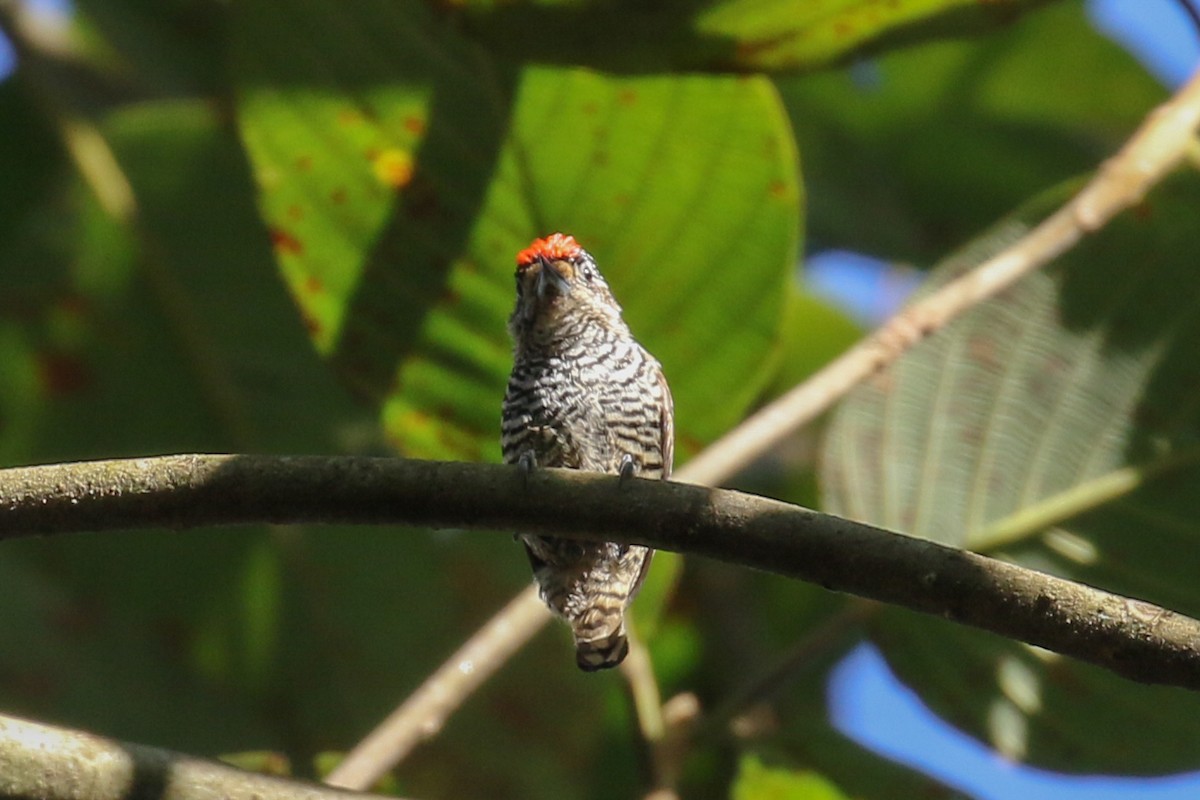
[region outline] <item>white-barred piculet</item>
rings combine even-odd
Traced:
[[[660,365],[633,337],[622,317],[621,310],[592,257],[571,236],[558,233],[535,241],[517,255],[516,305],[507,326],[514,341],[514,363],[502,408],[502,447],[504,460],[530,471],[538,467],[560,467],[664,479],[671,474],[674,442],[672,398]],[[578,666],[586,672],[618,666],[629,651],[624,614],[646,575],[653,551],[638,545],[587,542],[553,537],[521,534],[542,597],[553,612],[565,619],[574,634]]]

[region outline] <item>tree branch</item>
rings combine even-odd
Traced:
[[[273,800],[369,800],[371,796],[278,777],[249,772],[231,766],[142,745],[123,743],[86,733],[0,715],[0,797],[27,800],[132,800],[140,797],[161,800]]]
[[[648,789],[646,797],[655,800],[680,800],[675,788],[679,772],[677,760],[670,758],[664,746],[667,741],[667,726],[664,719],[661,695],[648,650],[635,630],[631,630],[628,655],[620,665],[643,747]]]
[[[0,470],[0,539],[37,534],[141,528],[264,523],[408,524],[435,527],[512,530],[593,540],[636,542],[656,548],[702,555],[820,584],[828,588],[940,616],[1084,660],[1138,681],[1200,689],[1200,622],[1151,604],[1119,596],[994,559],[760,497],[679,483],[637,479],[622,483],[614,476],[555,469],[539,469],[527,478],[511,466],[379,458],[182,455]]]

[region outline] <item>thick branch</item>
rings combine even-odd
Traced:
[[[1200,689],[1200,622],[1153,605],[1115,595],[1001,561],[751,495],[684,484],[635,479],[622,483],[612,476],[561,470],[536,470],[526,481],[518,469],[507,466],[376,458],[185,455],[0,470],[0,539],[40,533],[257,523],[398,523],[438,527],[510,530],[637,543],[706,556],[817,583],[828,588],[940,616],[1088,661],[1138,681]]]
[[[237,769],[231,766],[141,745],[122,743],[94,735],[0,715],[0,797],[28,800],[135,800],[140,797],[161,800],[209,800],[214,797],[229,800],[269,800],[276,797],[291,800],[365,800],[372,796]]]

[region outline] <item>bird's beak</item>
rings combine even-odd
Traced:
[[[571,281],[569,276],[570,268],[566,263],[559,261],[543,261],[537,277],[537,295],[540,300],[544,299],[548,294],[561,295],[569,294],[571,287]]]

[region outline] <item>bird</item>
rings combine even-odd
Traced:
[[[635,340],[594,258],[570,235],[556,233],[536,240],[516,255],[516,303],[507,325],[514,344],[514,361],[502,405],[501,442],[504,462],[517,465],[527,474],[538,467],[558,467],[618,474],[623,481],[633,476],[668,479],[672,469],[674,445],[674,413],[672,396],[660,363]],[[616,667],[629,652],[625,613],[646,575],[654,551],[641,545],[586,541],[520,533],[540,595],[552,612],[566,621],[574,636],[577,667],[587,672]]]

